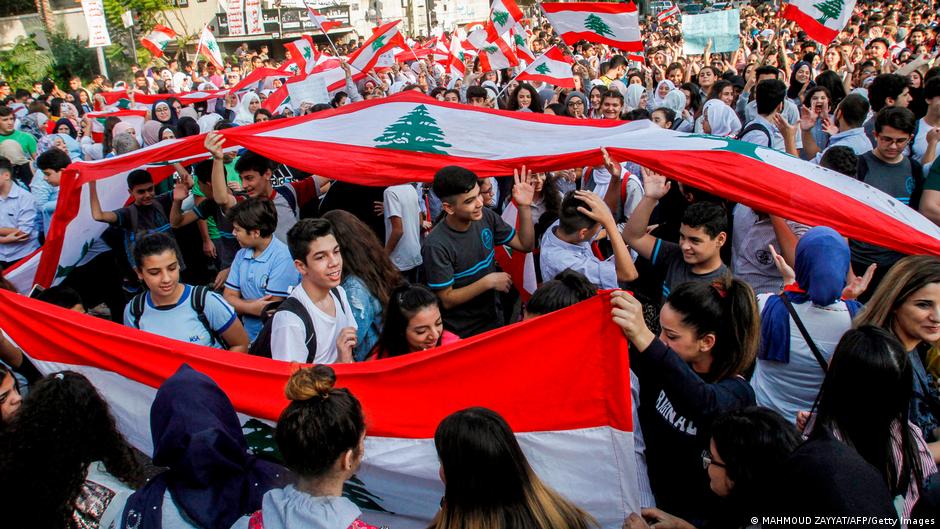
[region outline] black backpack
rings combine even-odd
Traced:
[[[767,137],[768,143],[767,147],[773,149],[773,137],[771,132],[767,127],[760,123],[752,120],[753,121],[747,123],[735,137],[735,139],[740,140],[747,134],[753,131],[760,131]]]
[[[200,322],[209,333],[212,338],[224,348],[228,349],[228,345],[221,335],[213,329],[205,315],[206,298],[212,290],[206,286],[193,286],[190,296],[190,304],[192,309],[196,314]],[[130,312],[139,329],[140,320],[146,306],[146,298],[147,292],[143,292],[133,297],[130,302]]]
[[[281,301],[277,301],[269,304],[261,312],[262,328],[249,348],[249,354],[268,358],[272,358],[271,343],[273,320],[276,313],[284,311],[289,312],[300,318],[304,326],[306,339],[307,355],[305,363],[313,363],[317,352],[317,344],[315,327],[309,312],[300,300],[291,296]],[[330,291],[336,300],[336,305],[344,315],[347,311],[338,289],[334,287]]]

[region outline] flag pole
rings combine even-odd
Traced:
[[[496,96],[497,100],[503,94],[511,83],[520,75],[525,72],[528,67],[527,65],[527,67],[523,69],[518,73],[511,79],[506,83]]]
[[[319,21],[315,17],[314,20],[319,28],[327,39],[337,59],[340,60],[340,55],[337,48],[328,34],[323,28]],[[376,81],[380,85],[384,84],[379,79],[370,73],[364,72],[355,65],[347,61],[346,64],[353,68]],[[303,2],[308,11],[308,15],[310,15],[310,7],[305,0]]]

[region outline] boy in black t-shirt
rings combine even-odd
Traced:
[[[497,328],[503,322],[497,292],[508,292],[511,287],[510,274],[497,271],[495,264],[495,246],[508,245],[515,251],[530,252],[534,246],[534,229],[530,207],[534,196],[534,188],[530,181],[530,173],[524,169],[514,172],[513,200],[518,210],[518,232],[495,213],[483,206],[476,174],[462,167],[450,166],[438,171],[434,178],[433,191],[441,200],[445,218],[432,229],[422,246],[422,254],[428,285],[440,297],[444,310],[444,322],[447,329],[464,338]]]

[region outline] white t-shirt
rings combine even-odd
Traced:
[[[388,187],[383,193],[386,240],[386,244],[392,231],[390,219],[394,217],[401,218],[403,233],[397,244],[391,253],[390,258],[393,264],[401,271],[408,271],[422,264],[420,233],[420,202],[416,189],[410,184],[403,184]]]
[[[343,287],[336,287],[341,299],[341,304],[331,292],[335,306],[335,316],[331,316],[320,310],[310,298],[301,284],[293,290],[290,297],[298,299],[308,311],[314,326],[317,342],[317,351],[313,362],[317,364],[332,364],[338,360],[336,341],[342,329],[348,327],[357,328],[356,322],[350,311],[350,305]],[[271,344],[272,358],[276,360],[306,363],[308,353],[306,343],[307,339],[303,321],[293,313],[282,311],[275,314],[271,330]]]
[[[926,135],[933,129],[926,121],[926,118],[921,118],[918,122],[917,133],[912,141],[912,158],[917,161],[923,163],[923,158],[928,146]],[[926,175],[932,164],[925,164],[924,169],[924,174]]]

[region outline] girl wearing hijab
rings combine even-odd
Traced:
[[[842,301],[850,262],[849,246],[838,233],[827,227],[816,227],[809,230],[800,238],[796,249],[795,276],[785,277],[785,291],[778,295],[762,295],[757,298],[761,307],[761,341],[756,368],[751,381],[758,405],[775,410],[791,422],[795,421],[798,412],[811,409],[823,381],[828,363],[842,335],[850,328],[852,319],[862,306],[856,300]],[[807,331],[805,336],[800,328],[797,319]],[[821,354],[819,359],[813,349]]]
[[[237,125],[254,124],[254,114],[261,106],[260,96],[253,92],[248,92],[237,105],[235,116],[233,120]]]
[[[804,61],[798,61],[793,66],[791,71],[789,87],[787,93],[787,97],[799,108],[802,104],[802,97],[806,90],[816,85],[812,79],[812,68],[810,64]]]
[[[180,138],[197,135],[200,133],[200,128],[195,118],[187,116],[183,117],[180,117],[176,127],[176,137]]]
[[[251,456],[235,410],[226,395],[211,378],[185,364],[161,385],[152,404],[150,417],[154,466],[167,467],[128,499],[120,525],[121,529],[156,529],[167,528],[228,529],[241,517],[261,508],[262,498],[267,492],[288,482],[288,474],[282,466]]]
[[[694,119],[686,108],[686,97],[684,92],[679,89],[674,89],[669,92],[664,99],[663,106],[673,111],[676,117],[673,122],[672,129],[681,132],[692,132],[694,125]]]
[[[77,108],[72,103],[64,102],[60,105],[60,119],[67,119],[71,124],[76,133],[73,137],[77,139],[79,131],[81,130],[79,122],[80,122],[79,114]],[[55,126],[58,128],[58,121]]]
[[[142,146],[148,146],[160,142],[160,132],[163,127],[168,125],[154,120],[150,120],[143,123],[141,134],[142,141]]]
[[[719,99],[713,99],[706,102],[702,114],[696,123],[696,131],[717,136],[728,137],[736,135],[741,129],[741,124],[740,119],[732,108]]]
[[[675,84],[671,80],[665,79],[659,82],[653,94],[652,101],[650,107],[654,109],[665,106],[665,98],[670,92],[676,88]]]
[[[565,110],[563,115],[579,119],[587,119],[586,113],[588,105],[588,101],[582,92],[572,90],[568,94],[565,100]]]
[[[177,122],[177,115],[176,111],[168,101],[158,101],[153,104],[151,111],[151,119],[158,122],[163,125],[168,125],[175,126]]]
[[[60,140],[64,146],[64,150],[69,154],[70,158],[74,161],[83,159],[83,151],[80,143],[69,135],[65,134],[57,134],[58,140],[53,140],[58,144]],[[63,147],[57,144],[61,149]]]
[[[160,141],[176,139],[177,137],[177,132],[175,128],[171,126],[164,125],[159,129],[158,138],[158,142]]]
[[[632,84],[627,87],[624,103],[625,107],[623,111],[628,112],[635,109],[646,109],[648,101],[648,96],[646,90],[642,84]]]
[[[55,122],[55,127],[53,133],[60,134],[64,134],[69,136],[74,139],[78,137],[78,132],[70,120],[66,118],[61,118]]]
[[[210,113],[200,117],[197,121],[197,125],[198,123],[200,133],[206,133],[214,130],[216,124],[224,118],[218,114],[214,113]]]

